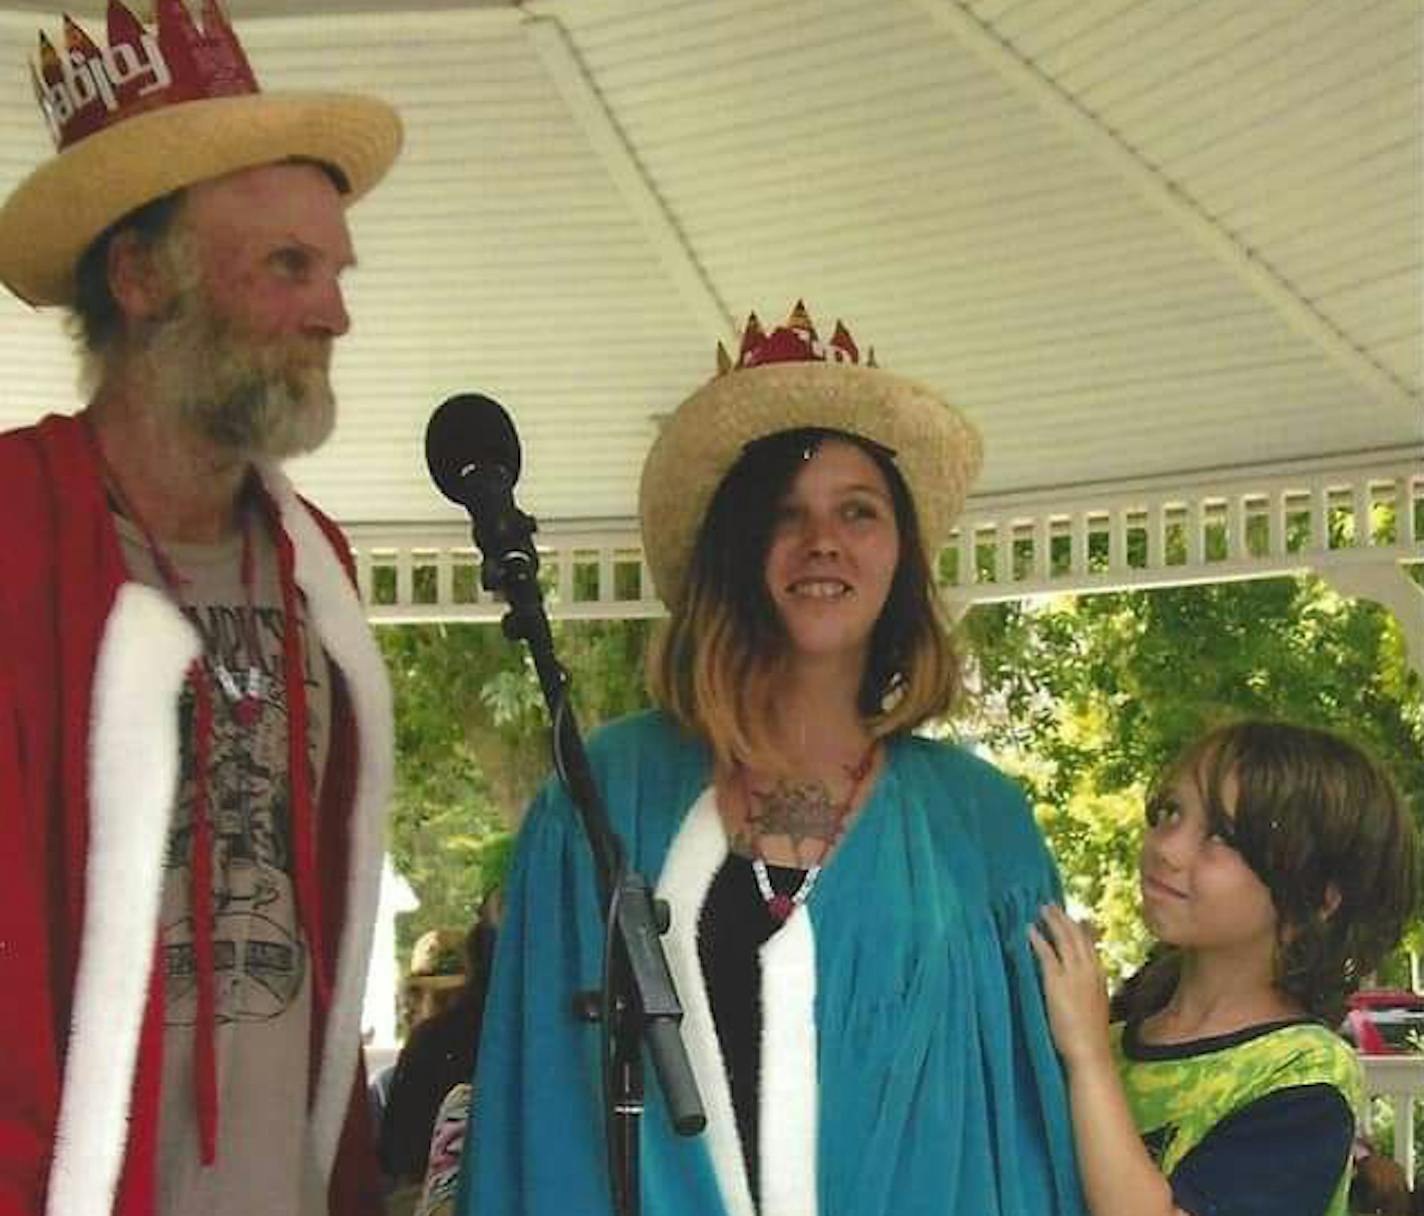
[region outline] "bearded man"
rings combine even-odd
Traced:
[[[70,22],[63,58],[43,39],[35,84],[60,151],[19,186],[0,211],[0,280],[29,304],[67,306],[83,358],[88,407],[0,437],[0,479],[7,507],[0,555],[0,1171],[0,1216],[377,1213],[378,1185],[359,1054],[359,1012],[377,899],[384,811],[391,780],[390,690],[349,576],[349,551],[335,525],[297,496],[278,462],[320,445],[335,421],[328,367],[334,342],[349,328],[339,278],[354,259],[344,208],[383,176],[400,148],[400,121],[386,104],[360,96],[260,94],[236,36],[211,0],[199,27],[180,0],[159,0],[155,32],[111,0],[106,50]]]

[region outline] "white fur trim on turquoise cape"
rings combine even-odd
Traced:
[[[896,738],[875,789],[802,910],[762,950],[763,1000],[767,1005],[762,1052],[763,1101],[774,1091],[775,1111],[762,1114],[761,1216],[870,1216],[922,1212],[1009,1216],[1082,1216],[1063,1078],[1051,1042],[1025,929],[1043,902],[1059,898],[1058,878],[1020,791],[1001,774],[958,748],[919,739]],[[587,845],[565,796],[550,785],[532,806],[518,845],[484,1027],[458,1212],[601,1216],[611,1212],[601,1130],[597,1027],[579,1023],[568,1013],[573,992],[598,985],[601,923]],[[614,723],[590,743],[591,760],[609,811],[635,865],[673,906],[674,926],[665,941],[685,1009],[684,1034],[710,1120],[704,1136],[684,1140],[673,1133],[651,1069],[641,1137],[643,1211],[649,1216],[751,1216],[750,1191],[696,955],[696,918],[728,847],[710,792],[710,757],[656,713]]]

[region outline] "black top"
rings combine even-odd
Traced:
[[[730,853],[710,885],[698,925],[699,958],[726,1071],[752,1197],[759,1207],[758,1138],[759,1063],[762,1034],[760,948],[783,924],[772,916],[758,890],[750,859]],[[768,864],[768,874],[774,891],[788,896],[798,889],[807,871]]]
[[[391,1178],[417,1181],[425,1177],[435,1120],[441,1103],[450,1089],[471,1079],[476,1058],[483,1004],[481,991],[473,1000],[468,992],[449,1009],[415,1026],[396,1060],[378,1133],[380,1162],[384,1172]]]
[[[1323,1216],[1353,1145],[1354,1117],[1344,1096],[1332,1085],[1317,1083],[1283,1088],[1254,1101],[1215,1125],[1180,1162],[1170,1178],[1175,1205],[1193,1216]],[[1129,1023],[1124,1029],[1123,1052],[1131,1059],[1173,1060],[1231,1047],[1279,1028],[1283,1023],[1274,1021],[1230,1034],[1182,1044],[1144,1044],[1137,1038],[1137,1024]],[[1150,1135],[1143,1138],[1155,1160],[1161,1148]]]

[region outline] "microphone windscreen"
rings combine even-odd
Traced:
[[[511,485],[518,479],[521,466],[521,450],[516,430],[508,412],[492,398],[477,393],[464,393],[448,398],[433,412],[426,429],[425,446],[428,469],[441,493],[455,502],[464,503],[462,488],[466,477],[473,469],[483,466],[499,466],[508,473]]]

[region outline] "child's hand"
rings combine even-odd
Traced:
[[[1096,1059],[1101,1062],[1107,1059],[1108,1000],[1105,980],[1091,933],[1055,905],[1044,905],[1037,926],[1029,926],[1029,941],[1040,963],[1051,1030],[1061,1056],[1069,1066]]]

